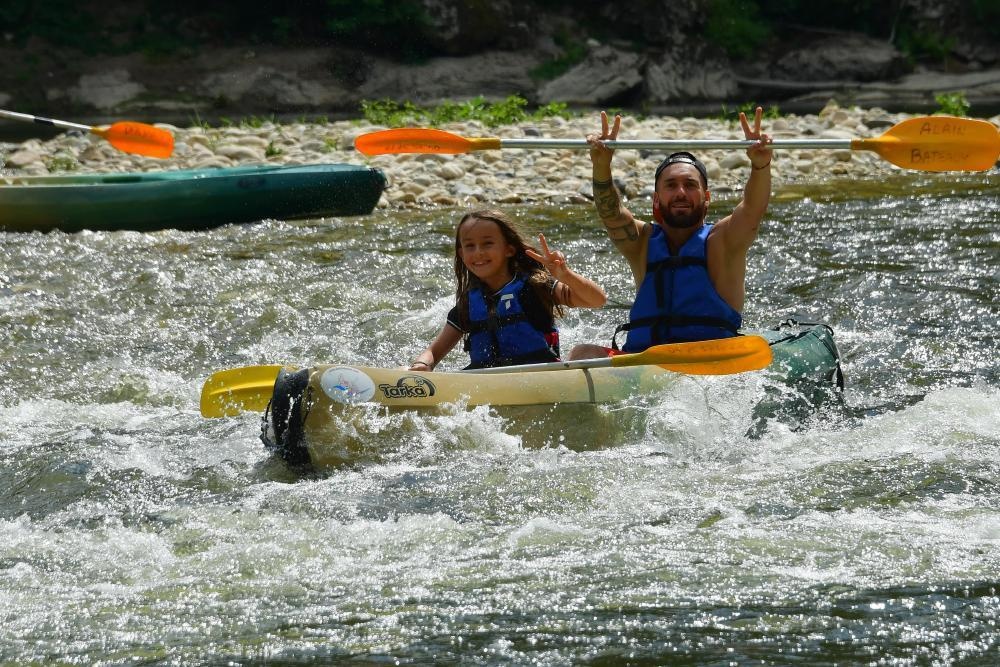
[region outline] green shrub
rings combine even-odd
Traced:
[[[274,141],[270,141],[265,149],[265,156],[269,158],[279,156],[283,154],[283,150],[279,147],[275,145]]]
[[[751,123],[758,103],[752,101],[741,103],[738,107],[731,109],[725,104],[721,104],[721,113],[716,117],[720,120],[731,122],[738,122],[740,112],[745,113]],[[763,111],[762,119],[769,120],[778,119],[781,115],[780,110],[777,104],[772,104]]]
[[[962,91],[947,93],[942,93],[935,95],[935,100],[939,106],[937,113],[963,117],[967,115],[970,105]]]
[[[361,111],[364,118],[374,125],[383,125],[389,127],[397,127],[412,123],[416,124],[421,122],[423,111],[408,101],[401,104],[389,99],[381,99],[379,100],[361,100]]]
[[[439,126],[447,123],[474,120],[490,127],[513,124],[532,118],[537,119],[558,116],[566,118],[570,116],[567,105],[562,103],[551,103],[540,107],[530,114],[525,111],[528,102],[520,96],[512,95],[501,101],[493,103],[487,101],[481,96],[462,102],[454,102],[448,101],[433,107],[420,107],[408,101],[398,102],[389,99],[373,100],[362,100],[361,111],[365,119],[372,124],[390,127],[399,127],[409,125],[422,125]]]
[[[240,120],[240,126],[244,128],[254,129],[258,129],[267,123],[271,123],[273,125],[279,125],[274,115],[263,117],[264,116],[251,115]]]
[[[532,113],[532,117],[537,119],[549,117],[560,117],[568,119],[572,116],[566,103],[557,102],[553,102],[542,106],[537,109]]]

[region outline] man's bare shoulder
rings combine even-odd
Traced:
[[[712,224],[707,239],[706,243],[711,245],[728,247],[732,243],[733,233],[733,215],[730,214]]]

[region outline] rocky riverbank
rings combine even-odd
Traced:
[[[297,123],[213,128],[164,126],[175,133],[175,153],[169,160],[157,160],[121,153],[101,139],[88,134],[68,133],[47,141],[31,139],[18,144],[0,144],[1,177],[9,183],[24,175],[84,172],[118,172],[223,167],[252,164],[350,163],[377,166],[387,174],[390,184],[378,205],[382,208],[399,208],[532,203],[555,204],[587,204],[591,199],[590,162],[584,150],[491,150],[462,155],[388,155],[369,158],[352,149],[355,136],[380,129],[359,121],[342,121],[320,124]],[[776,150],[772,170],[775,191],[796,183],[817,183],[831,180],[878,181],[903,171],[870,151],[820,150]],[[875,109],[842,108],[831,102],[818,115],[789,115],[765,121],[764,129],[776,138],[846,139],[877,136],[911,115]],[[738,123],[723,120],[653,116],[644,118],[624,117],[620,139],[743,139]],[[475,122],[453,124],[442,128],[463,136],[580,138],[597,127],[599,120],[595,113],[570,119],[552,118],[497,128],[486,128]],[[654,151],[619,150],[615,158],[617,184],[628,199],[651,195],[651,176],[663,153]],[[709,150],[700,154],[708,169],[711,189],[716,196],[740,190],[747,179],[749,161],[743,150]],[[1000,114],[989,120],[1000,126]]]

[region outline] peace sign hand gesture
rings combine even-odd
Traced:
[[[614,150],[607,147],[604,143],[604,139],[616,140],[621,126],[621,116],[616,114],[613,124],[609,124],[608,116],[606,111],[601,111],[601,121],[602,127],[600,135],[596,134],[590,134],[586,135],[586,139],[590,146],[590,155],[593,163],[600,161],[610,165]]]
[[[751,161],[753,169],[762,169],[771,163],[772,151],[769,145],[772,141],[771,137],[761,131],[762,109],[759,105],[755,110],[754,125],[752,130],[745,112],[740,112],[739,116],[741,125],[746,139],[757,141],[747,149],[747,154]]]
[[[532,259],[541,263],[552,276],[559,280],[565,280],[570,271],[566,263],[566,259],[564,253],[549,248],[543,234],[539,234],[539,240],[542,250],[541,254],[530,248],[525,248],[525,253]]]

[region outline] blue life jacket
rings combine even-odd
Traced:
[[[468,334],[465,341],[465,349],[469,352],[472,362],[468,368],[480,368],[555,361],[559,360],[558,332],[553,324],[548,330],[538,330],[528,318],[522,304],[524,292],[534,288],[520,275],[516,275],[511,281],[488,299],[496,304],[492,311],[481,288],[472,289],[469,294],[469,313]]]
[[[660,225],[655,225],[648,240],[646,272],[630,312],[630,321],[618,327],[612,340],[613,349],[618,349],[615,339],[620,331],[627,331],[627,337],[622,350],[629,352],[639,352],[657,344],[725,338],[737,335],[742,322],[741,314],[724,301],[713,285],[708,274],[706,256],[706,242],[712,226],[705,223],[680,249],[678,255],[670,255],[666,234]]]

